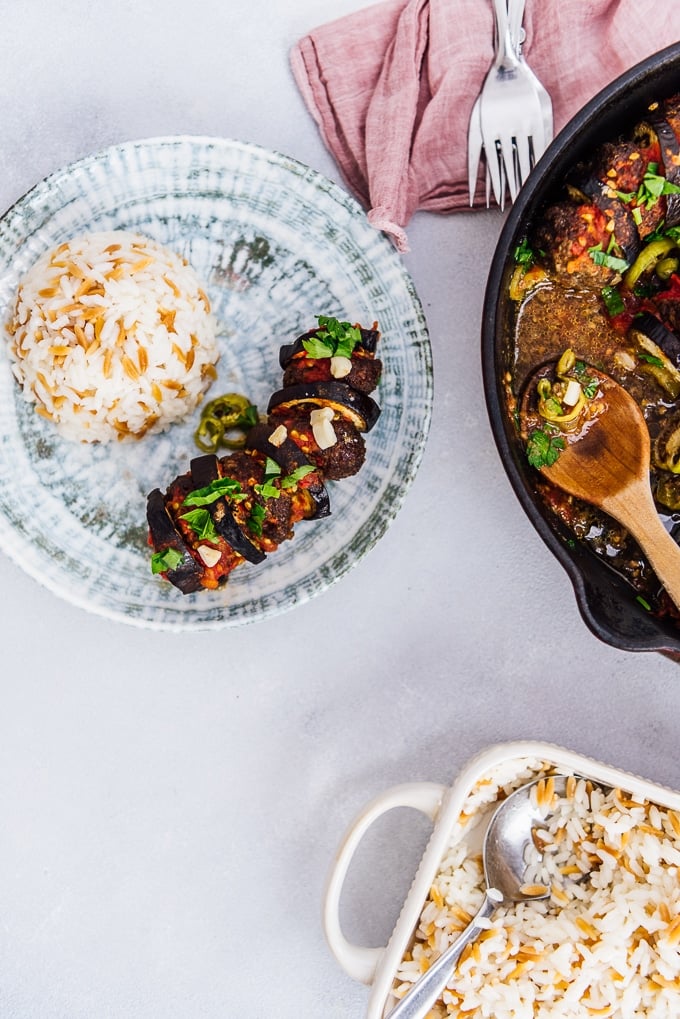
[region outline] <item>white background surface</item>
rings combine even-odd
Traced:
[[[393,527],[362,563],[324,595],[284,616],[245,628],[184,635],[145,632],[91,616],[60,601],[0,555],[2,661],[0,727],[0,1016],[4,1019],[244,1019],[363,1016],[368,991],[341,972],[324,943],[319,914],[326,873],[345,828],[366,801],[392,784],[418,779],[450,782],[473,753],[501,739],[543,738],[679,788],[677,745],[680,667],[659,655],[624,654],[599,643],[582,624],[566,575],[545,549],[514,498],[493,446],[482,393],[479,340],[483,287],[502,219],[493,211],[442,218],[419,214],[412,223],[407,261],[428,317],[435,365],[435,404],[431,434],[419,475]],[[0,206],[6,207],[49,171],[112,142],[171,133],[223,135],[281,150],[339,179],[288,71],[288,48],[310,28],[361,5],[350,0],[252,0],[248,3],[127,0],[107,5],[78,0],[62,4],[0,2],[4,42],[1,91]],[[420,818],[405,810],[385,819],[364,843],[342,905],[346,934],[360,943],[385,943],[428,832]]]

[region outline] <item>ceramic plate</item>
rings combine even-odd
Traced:
[[[66,600],[103,616],[150,628],[180,630],[223,627],[255,621],[290,608],[323,591],[359,561],[379,539],[395,515],[418,468],[429,425],[432,399],[431,353],[423,313],[412,284],[389,240],[368,225],[363,210],[337,185],[297,161],[255,146],[221,139],[180,137],[121,144],[86,158],[48,177],[14,205],[0,222],[0,310],[5,321],[20,278],[42,252],[84,231],[126,229],[144,233],[186,256],[205,283],[220,326],[219,376],[209,394],[241,391],[264,412],[270,394],[281,386],[278,347],[314,325],[319,313],[379,326],[384,373],[377,397],[383,414],[367,438],[367,459],[358,476],[329,484],[332,517],[297,524],[295,536],[259,565],[239,567],[222,590],[186,596],[151,573],[145,515],[146,495],[153,487],[164,489],[198,452],[192,441],[196,418],[139,442],[100,446],[67,442],[25,402],[13,379],[4,343],[0,363],[0,541],[4,551],[32,576]]]

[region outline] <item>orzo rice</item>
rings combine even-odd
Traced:
[[[430,1013],[431,1019],[453,1016],[478,1019],[588,1019],[594,1017],[671,1019],[680,1013],[680,818],[674,811],[649,802],[637,802],[623,790],[598,787],[581,778],[569,780],[566,795],[552,800],[550,788],[541,783],[537,795],[547,804],[546,831],[536,831],[545,852],[529,860],[529,877],[546,882],[553,888],[550,900],[499,909],[482,935],[463,954],[439,1002]],[[483,901],[481,840],[490,809],[516,787],[550,772],[538,762],[512,762],[513,776],[506,765],[493,771],[471,790],[425,905],[409,952],[398,969],[394,993],[401,998],[430,963],[458,936]]]
[[[14,374],[28,401],[35,403],[37,412],[55,423],[62,434],[75,440],[104,442],[114,439],[137,439],[148,432],[159,432],[191,413],[214,378],[218,354],[214,321],[207,296],[194,270],[183,258],[146,237],[123,230],[85,234],[43,254],[20,282],[8,329]]]

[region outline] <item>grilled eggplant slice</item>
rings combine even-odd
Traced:
[[[147,496],[147,521],[149,526],[150,542],[157,552],[170,548],[181,555],[181,561],[176,567],[165,572],[165,576],[171,583],[185,594],[192,593],[202,588],[203,567],[192,555],[182,536],[176,527],[166,508],[164,497],[159,489],[155,489]]]
[[[677,136],[671,121],[676,121],[678,111],[672,103],[658,106],[650,112],[649,120],[657,134],[660,150],[660,157],[666,179],[672,184],[680,185],[680,141]],[[680,194],[674,193],[666,196],[666,212],[665,221],[668,228],[680,224]]]
[[[368,395],[357,391],[347,384],[339,381],[292,385],[276,392],[270,398],[267,413],[280,409],[291,409],[303,406],[313,409],[315,407],[330,407],[335,412],[353,423],[361,431],[368,432],[374,427],[380,414],[380,409],[377,403]]]

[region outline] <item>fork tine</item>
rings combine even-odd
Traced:
[[[503,167],[502,154],[499,150],[498,142],[496,142],[494,151],[487,151],[487,165],[491,182],[494,197],[498,205],[503,209],[505,198],[505,189],[502,168]]]
[[[518,138],[516,146],[517,168],[516,166],[518,185],[522,186],[529,175],[533,164],[532,157],[532,139],[528,138],[523,141]]]
[[[478,170],[483,146],[481,133],[480,110],[480,103],[478,98],[474,104],[470,119],[468,134],[468,185],[470,206],[473,206],[477,185]]]
[[[499,133],[499,140],[501,155],[505,168],[505,172],[508,188],[512,203],[516,199],[518,191],[518,183],[516,177],[513,154],[515,148],[513,134],[504,130]]]

